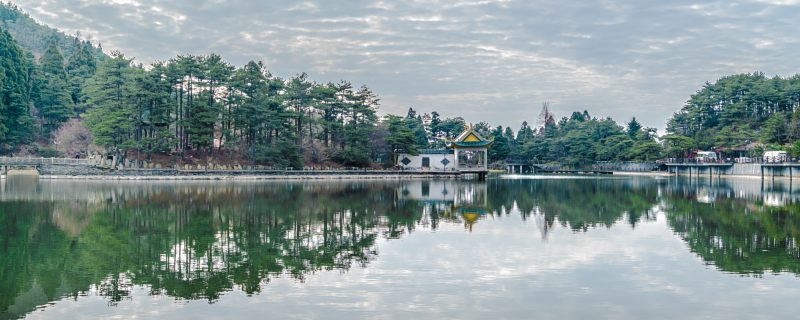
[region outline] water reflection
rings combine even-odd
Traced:
[[[16,317],[55,300],[92,293],[104,297],[111,306],[131,298],[135,286],[145,287],[150,295],[164,295],[178,299],[216,301],[229,291],[259,294],[275,277],[289,277],[303,283],[309,275],[328,270],[346,271],[354,266],[366,267],[379,256],[378,240],[404,238],[420,228],[436,230],[447,225],[464,226],[464,232],[474,231],[493,221],[516,215],[539,232],[543,241],[551,241],[548,236],[558,228],[581,234],[622,224],[635,228],[664,216],[670,228],[705,262],[723,271],[757,276],[767,272],[791,272],[800,275],[800,251],[797,246],[800,227],[796,197],[789,185],[773,184],[763,187],[755,180],[699,180],[635,178],[601,178],[595,179],[542,179],[490,180],[486,183],[455,181],[339,182],[146,182],[6,181],[0,184],[0,292],[0,309],[3,317]]]
[[[723,271],[751,275],[761,275],[765,272],[779,273],[784,272],[800,273],[800,252],[797,242],[800,237],[800,209],[797,195],[791,189],[788,182],[772,184],[762,189],[761,182],[749,180],[701,180],[700,182],[670,181],[664,188],[663,204],[670,226],[688,245],[690,250],[698,255],[708,264],[712,264]]]

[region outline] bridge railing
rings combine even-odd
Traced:
[[[769,164],[796,163],[800,162],[798,158],[788,158],[790,157],[783,158],[745,157],[741,157],[737,158],[721,158],[712,160],[691,158],[669,158],[660,160],[657,162],[668,164],[721,164],[744,163]]]
[[[34,165],[57,164],[68,165],[70,164],[75,165],[86,165],[95,163],[93,159],[83,159],[61,158],[28,157],[0,157],[0,165]]]

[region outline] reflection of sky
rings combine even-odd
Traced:
[[[686,248],[686,244],[673,234],[661,213],[656,221],[642,222],[634,229],[622,221],[609,228],[590,229],[586,232],[574,232],[556,225],[544,242],[534,221],[523,222],[516,211],[507,216],[486,218],[471,232],[464,232],[462,225],[443,224],[434,232],[423,228],[400,239],[382,240],[378,243],[379,257],[365,268],[355,267],[346,272],[327,271],[308,276],[303,283],[287,278],[273,279],[259,295],[250,298],[241,292],[231,292],[212,304],[202,301],[178,302],[167,296],[148,297],[146,289],[137,289],[131,299],[109,308],[106,299],[92,295],[67,300],[31,314],[31,318],[73,318],[122,317],[185,319],[211,318],[338,319],[518,319],[541,318],[547,319],[736,318],[742,317],[772,319],[794,317],[794,303],[800,295],[800,282],[797,277],[786,275],[766,275],[762,278],[737,276],[720,272],[704,263]]]

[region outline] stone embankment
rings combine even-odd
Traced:
[[[253,167],[210,165],[183,165],[176,168],[157,168],[160,166],[141,163],[124,162],[114,168],[110,167],[111,161],[104,161],[89,159],[78,161],[74,159],[35,159],[1,158],[0,163],[0,177],[7,172],[9,176],[18,175],[37,175],[45,179],[109,179],[132,180],[208,180],[241,179],[255,180],[270,179],[404,179],[412,178],[443,179],[456,178],[460,175],[455,172],[438,172],[379,170],[279,170],[262,167]]]
[[[58,171],[44,171],[40,177],[47,179],[107,179],[130,180],[264,180],[291,179],[406,179],[410,178],[443,179],[458,178],[457,174],[453,173],[398,171],[372,171],[336,170],[197,170],[155,169],[90,170],[73,168],[64,171],[61,167]]]
[[[655,162],[598,162],[591,166],[592,169],[599,170],[618,172],[650,172],[659,170],[659,164]]]

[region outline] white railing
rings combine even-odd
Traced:
[[[85,164],[87,165],[95,163],[93,159],[84,159],[62,158],[55,158],[33,157],[0,157],[0,165],[33,165],[56,164],[68,164],[78,165]]]

